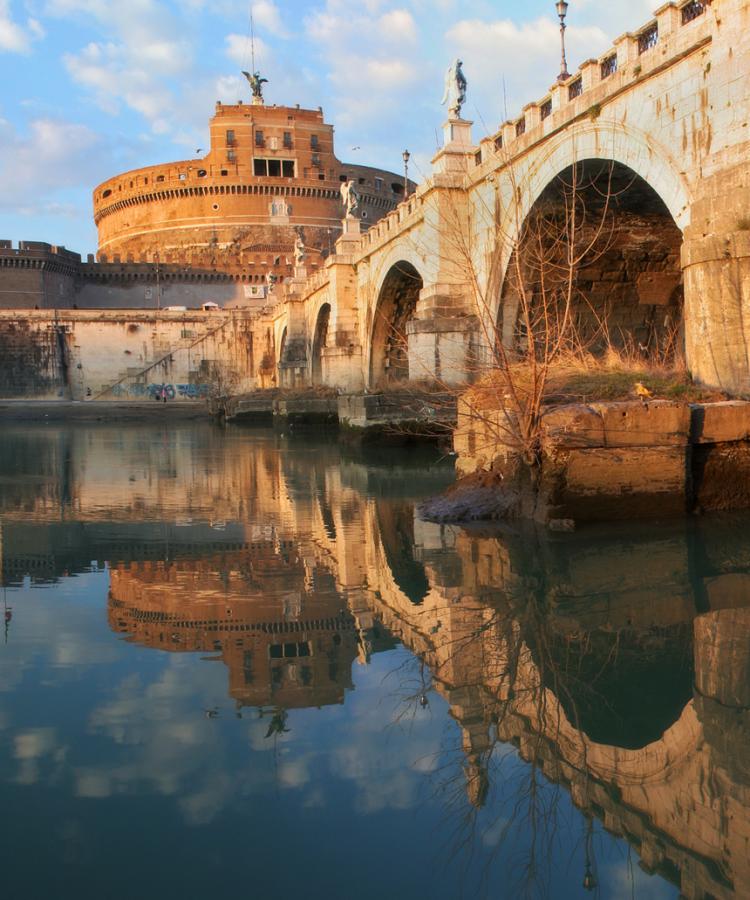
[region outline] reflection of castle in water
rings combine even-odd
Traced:
[[[139,644],[167,651],[214,653],[229,669],[229,693],[238,706],[314,707],[343,702],[345,690],[351,688],[351,667],[359,652],[358,625],[337,591],[333,575],[313,559],[304,560],[295,540],[258,540],[244,549],[201,560],[180,560],[170,563],[123,563],[112,568],[109,619],[113,630],[129,634]]]
[[[750,741],[750,550],[744,518],[698,520],[636,532],[625,529],[540,538],[536,535],[473,535],[416,521],[412,503],[397,496],[419,474],[343,459],[338,449],[299,453],[268,443],[238,447],[191,470],[172,443],[167,463],[173,475],[137,483],[139,502],[128,507],[126,481],[138,467],[123,465],[121,503],[101,504],[96,467],[76,471],[74,453],[66,493],[54,488],[46,502],[24,512],[20,486],[5,487],[3,545],[5,577],[22,573],[26,555],[47,545],[55,554],[49,573],[58,574],[89,558],[111,559],[111,628],[141,644],[171,652],[199,652],[226,664],[230,694],[239,705],[286,709],[342,702],[352,682],[352,664],[398,639],[412,650],[459,725],[466,787],[474,805],[493,804],[496,744],[513,745],[549,779],[566,787],[576,805],[637,848],[643,865],[678,883],[685,898],[738,898],[750,882]],[[194,521],[211,503],[217,497],[213,523]]]

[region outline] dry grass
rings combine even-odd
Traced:
[[[548,367],[543,398],[544,406],[603,401],[622,401],[636,398],[635,386],[638,382],[650,391],[653,399],[679,400],[685,402],[711,402],[727,399],[727,395],[720,391],[704,387],[693,382],[681,362],[655,362],[638,355],[610,349],[603,358],[581,353],[558,359]],[[499,408],[507,399],[506,388],[509,374],[517,394],[522,401],[531,396],[533,388],[527,363],[520,361],[511,364],[509,373],[491,373],[470,390],[471,403],[478,409]]]

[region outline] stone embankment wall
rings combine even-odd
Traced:
[[[575,404],[551,408],[542,416],[538,467],[532,472],[522,461],[511,418],[504,411],[476,411],[465,398],[459,404],[458,425],[454,437],[459,477],[491,472],[509,490],[518,493],[512,512],[552,523],[632,518],[676,516],[692,511],[750,508],[750,403],[743,401],[693,404],[661,400]]]
[[[275,375],[273,331],[262,317],[241,311],[186,312],[106,311],[26,311],[22,312],[0,310],[0,399],[84,399],[133,400],[160,397],[163,390],[169,400],[195,400],[228,390],[239,391],[273,386]]]

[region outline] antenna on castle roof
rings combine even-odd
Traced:
[[[250,13],[250,21],[251,43],[251,70],[254,74],[256,72],[255,55],[254,30],[254,22],[252,5],[251,4]]]
[[[250,11],[250,27],[251,49],[251,72],[243,71],[242,73],[250,84],[252,91],[252,101],[253,105],[263,105],[262,84],[268,83],[268,79],[261,77],[260,73],[256,70],[255,57],[254,26],[254,21],[252,8],[251,4]]]

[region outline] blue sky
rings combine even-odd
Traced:
[[[454,56],[461,55],[470,88],[464,114],[475,121],[476,136],[495,130],[503,119],[517,115],[524,104],[541,96],[555,79],[560,63],[554,0],[312,0],[180,0],[0,0],[0,77],[5,88],[0,99],[0,238],[57,242],[84,254],[96,250],[96,232],[91,215],[91,191],[99,181],[130,168],[194,156],[197,148],[207,146],[207,123],[216,100],[234,102],[250,93],[239,71],[250,68],[249,11],[254,10],[257,65],[270,80],[265,93],[269,103],[323,107],[327,120],[335,125],[337,154],[343,160],[401,170],[401,153],[406,146],[413,154],[412,176],[427,173],[445,111],[440,105],[444,70]],[[645,24],[657,2],[650,0],[570,0],[568,42],[571,71],[584,59],[601,54],[616,36]]]

